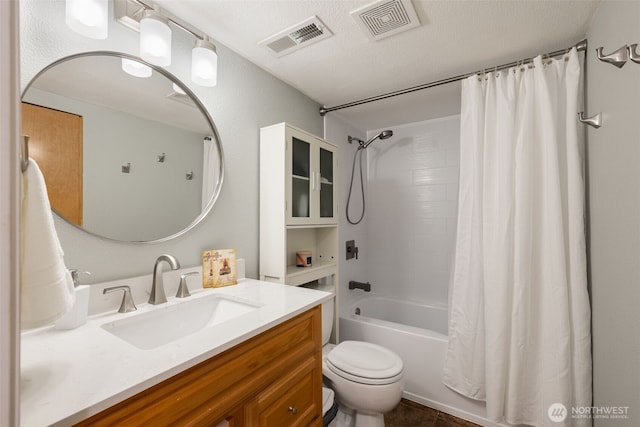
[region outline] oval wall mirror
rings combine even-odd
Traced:
[[[22,98],[23,135],[29,136],[29,153],[43,172],[53,211],[71,224],[91,234],[112,240],[128,242],[161,242],[180,236],[198,224],[211,210],[220,192],[224,168],[221,142],[213,121],[204,107],[191,91],[173,75],[134,56],[115,52],[88,52],[60,59],[38,73],[25,89]]]

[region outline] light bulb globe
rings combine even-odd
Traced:
[[[155,65],[164,66],[169,66],[171,63],[171,30],[168,24],[168,19],[153,10],[147,10],[140,22],[140,56],[146,61]]]

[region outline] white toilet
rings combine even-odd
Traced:
[[[328,344],[333,324],[334,314],[334,298],[322,304],[323,362],[323,375],[325,384],[335,392],[343,419],[335,422],[338,427],[354,425],[350,422],[355,418],[355,427],[384,427],[384,413],[392,410],[400,402],[404,384],[404,371],[402,359],[390,350],[375,344],[358,341],[345,341],[337,345]]]

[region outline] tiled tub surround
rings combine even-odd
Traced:
[[[367,265],[367,279],[372,285],[372,290],[382,296],[432,304],[447,304],[450,261],[450,256],[455,234],[459,164],[459,115],[393,127],[394,136],[387,141],[377,141],[367,149],[368,161],[367,194],[367,242],[361,253]],[[374,135],[376,131],[371,131],[368,136]]]
[[[116,303],[111,305],[108,312],[90,316],[87,324],[73,330],[59,331],[50,326],[22,334],[21,375],[21,427],[52,425],[57,426],[70,425],[99,412],[273,327],[329,299],[331,294],[323,292],[242,278],[237,285],[214,289],[201,289],[201,279],[194,277],[190,283],[192,295],[186,300],[201,298],[215,293],[255,303],[259,308],[227,322],[223,326],[202,330],[175,341],[150,350],[141,350],[112,335],[101,328],[102,324],[163,306],[149,307],[144,297],[141,301],[138,295],[146,293],[135,284],[146,282],[146,277],[96,285],[96,290],[122,282],[132,285],[138,312],[117,314],[120,296],[116,297]],[[168,304],[177,303],[170,295]],[[195,269],[191,268],[178,271],[182,273]]]

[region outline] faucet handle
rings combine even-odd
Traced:
[[[106,288],[103,290],[103,294],[105,294],[120,290],[124,291],[123,297],[120,308],[119,308],[118,312],[122,313],[126,313],[138,310],[137,309],[132,298],[131,291],[129,286],[123,285],[125,286],[118,286]]]
[[[187,277],[190,276],[198,274],[198,273],[199,272],[195,271],[194,272],[186,273],[181,275],[180,280],[179,287],[177,292],[176,297],[179,298],[189,297],[190,295],[187,284]]]

